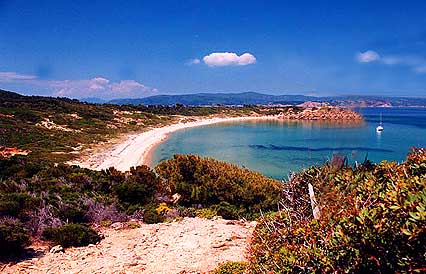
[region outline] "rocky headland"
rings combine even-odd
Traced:
[[[341,121],[346,121],[352,123],[359,123],[363,121],[362,115],[350,109],[344,108],[335,107],[327,106],[323,106],[319,107],[307,107],[300,111],[296,109],[290,108],[285,112],[280,113],[279,118],[287,120],[311,120],[334,121],[338,122]]]

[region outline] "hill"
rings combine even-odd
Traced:
[[[321,97],[298,95],[272,95],[253,92],[246,92],[242,93],[201,93],[178,95],[159,95],[135,99],[115,99],[108,102],[112,104],[125,105],[170,105],[181,104],[191,106],[216,105],[247,105],[251,104],[256,105],[297,105],[309,101],[324,102],[334,106],[367,107],[381,107],[385,106],[404,107],[414,107],[412,106],[422,107],[426,107],[426,98],[400,97],[374,96],[337,96]]]
[[[284,104],[296,105],[316,98],[314,97],[299,95],[271,95],[253,92],[245,92],[243,93],[202,93],[178,95],[159,95],[137,99],[120,99],[112,100],[108,103],[123,105],[126,104],[137,105],[141,104],[148,105],[170,105],[179,104],[199,106],[202,105],[240,105],[257,104],[261,105]]]

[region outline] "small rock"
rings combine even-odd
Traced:
[[[61,245],[57,245],[55,246],[50,249],[50,253],[55,253],[64,252],[64,250],[62,246]]]
[[[170,201],[174,204],[178,202],[181,197],[182,196],[178,193],[174,193],[176,194],[173,194],[171,199]]]
[[[116,230],[122,229],[124,228],[124,224],[120,222],[116,222],[112,224],[111,225],[110,227]]]
[[[220,248],[226,246],[226,244],[224,243],[218,243],[211,246],[214,248]]]

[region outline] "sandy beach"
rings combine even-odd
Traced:
[[[226,122],[231,122],[251,120],[259,120],[276,119],[276,116],[247,116],[249,117],[205,118],[196,118],[195,121],[188,122],[184,122],[184,119],[177,123],[172,125],[156,128],[143,132],[135,134],[130,134],[125,137],[123,141],[107,149],[101,149],[91,154],[88,158],[71,161],[69,164],[78,165],[82,167],[97,170],[106,169],[110,167],[114,167],[118,170],[122,171],[126,171],[130,169],[130,167],[144,164],[149,166],[150,162],[150,153],[157,145],[167,139],[168,135],[179,130],[200,126]]]

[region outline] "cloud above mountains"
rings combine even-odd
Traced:
[[[258,61],[253,54],[249,53],[244,53],[240,55],[236,53],[232,52],[213,52],[203,57],[202,60],[195,58],[188,60],[185,64],[190,66],[195,65],[201,64],[201,60],[205,64],[210,67],[215,67],[236,66],[244,66],[254,64]]]
[[[0,72],[0,83],[12,83],[27,84],[35,88],[41,88],[49,90],[51,96],[61,96],[75,98],[95,97],[106,98],[140,97],[152,95],[158,92],[158,90],[144,85],[134,80],[122,80],[117,82],[113,82],[108,79],[101,77],[96,77],[91,79],[73,80],[48,80],[40,79],[34,75],[27,75],[14,72]]]
[[[249,53],[245,53],[241,55],[240,56],[235,53],[231,52],[215,52],[203,57],[203,62],[207,65],[211,67],[234,66],[243,66],[253,64],[257,61],[255,56]]]
[[[22,80],[32,80],[37,78],[36,76],[32,75],[19,74],[15,72],[0,72],[0,81],[5,82],[10,82]]]
[[[361,63],[369,63],[376,62],[385,65],[390,66],[394,66],[398,65],[408,67],[413,71],[421,74],[426,73],[426,59],[422,57],[414,55],[381,55],[375,51],[371,50],[366,50],[368,51],[358,53],[356,56],[357,61]]]

